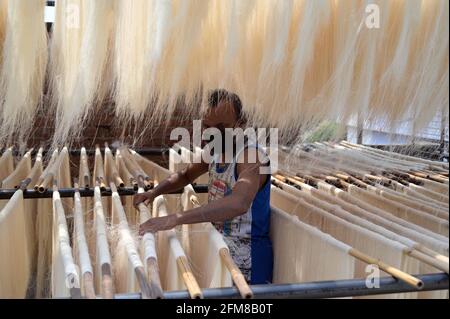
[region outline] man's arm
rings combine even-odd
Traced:
[[[164,217],[152,218],[140,225],[140,234],[147,232],[155,232],[170,229],[178,225],[185,224],[189,224],[205,222],[216,222],[228,220],[243,214],[248,210],[258,191],[269,177],[265,175],[261,175],[259,169],[262,164],[258,163],[249,164],[247,163],[238,164],[238,179],[232,191],[232,194],[223,198],[213,201],[201,207],[180,213],[172,214]]]
[[[136,206],[143,202],[146,204],[150,203],[156,197],[160,195],[169,193],[174,192],[181,189],[185,186],[193,182],[197,178],[208,171],[208,164],[201,162],[203,163],[198,163],[190,164],[185,168],[180,171],[170,175],[169,177],[161,182],[153,189],[145,193],[138,194],[134,196],[134,205]]]

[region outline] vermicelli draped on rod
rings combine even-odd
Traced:
[[[243,298],[252,298],[251,278],[260,276],[247,265],[270,263],[261,283],[302,283],[367,277],[367,265],[377,265],[381,275],[398,279],[400,287],[411,287],[413,292],[380,295],[384,298],[448,298],[448,290],[423,290],[429,279],[449,273],[449,165],[447,161],[449,49],[449,0],[54,0],[55,22],[46,25],[48,0],[0,0],[0,298],[113,298],[122,293],[145,298],[162,298],[170,291],[186,290],[191,298],[207,297],[212,288],[234,287]],[[187,165],[204,155],[197,144],[161,152],[162,157],[149,159],[131,149],[141,144],[164,147],[170,128],[200,117],[206,109],[216,116],[203,116],[203,125],[220,129],[232,127],[279,128],[270,132],[270,144],[248,142],[270,158],[271,169],[252,202],[233,193],[245,178],[238,153],[222,174],[216,157],[200,165],[206,172],[177,194],[157,195],[168,180],[190,181],[193,175]],[[426,153],[432,160],[393,152],[362,145],[361,136],[368,137],[412,142],[404,149]],[[442,130],[438,155],[418,143],[431,127]],[[244,209],[238,224],[215,222]],[[218,110],[231,104],[236,115],[231,123]],[[261,258],[252,258],[254,249],[267,239],[268,244]],[[257,221],[258,206],[264,206],[264,222]],[[214,199],[226,204],[220,218]],[[358,145],[348,142],[356,126]],[[244,231],[245,226],[264,228],[264,232]],[[193,189],[202,189],[207,183],[208,191],[198,195]],[[188,224],[200,216],[206,223]],[[168,169],[151,160],[166,162]],[[343,129],[347,129],[348,137],[342,141]],[[168,129],[161,135],[148,132]],[[244,241],[232,241],[233,233]],[[106,142],[103,150],[95,144]],[[194,144],[198,132],[194,124]],[[157,153],[152,147],[144,153]]]
[[[118,293],[141,292],[144,298],[162,296],[164,291],[188,289],[191,297],[201,297],[203,288],[230,287],[237,276],[222,255],[229,254],[229,248],[221,234],[210,224],[184,225],[174,229],[137,237],[137,226],[152,216],[163,216],[201,205],[205,199],[190,186],[186,186],[182,195],[159,196],[153,203],[153,210],[143,204],[137,209],[127,203],[128,198],[120,197],[116,190],[122,184],[131,188],[137,180],[139,192],[143,192],[145,177],[157,184],[169,175],[169,171],[131,150],[121,148],[112,152],[107,146],[103,155],[98,147],[91,161],[95,168],[90,181],[82,176],[90,176],[87,152],[83,149],[79,167],[71,170],[68,149],[55,150],[43,169],[42,148],[33,159],[30,150],[14,164],[11,148],[6,149],[0,158],[2,165],[2,186],[12,189],[18,186],[39,191],[53,190],[53,198],[24,199],[24,189],[16,189],[11,199],[1,201],[0,220],[1,235],[0,252],[10,258],[1,258],[0,296],[17,298],[32,297],[93,297],[111,298]],[[337,144],[311,144],[306,148],[299,147],[288,157],[281,153],[280,170],[272,175],[271,201],[272,209],[270,234],[274,247],[274,283],[286,283],[359,278],[363,276],[366,265],[375,262],[387,273],[414,286],[421,283],[414,275],[449,271],[448,251],[448,164],[421,159],[343,142]],[[81,198],[78,192],[71,198],[61,198],[58,189],[76,186],[82,178],[84,187],[95,187],[94,198]],[[448,298],[448,291],[418,291],[410,294],[383,295],[388,298]],[[69,174],[74,171],[80,172],[80,179],[71,184]],[[102,188],[113,190],[112,197],[102,196]],[[192,154],[183,148],[182,156],[189,159]],[[173,170],[184,163],[170,163]],[[394,210],[388,201],[398,203]]]

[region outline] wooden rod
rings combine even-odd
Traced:
[[[249,299],[253,298],[253,293],[246,281],[242,273],[238,267],[237,267],[229,253],[228,249],[224,248],[220,248],[219,252],[221,259],[224,263],[231,275],[232,279],[241,295],[245,299]]]
[[[289,175],[290,177],[291,178],[299,182],[304,182],[306,181],[302,178],[298,176],[293,175]]]
[[[84,182],[85,188],[89,188],[90,184],[90,177],[85,175],[84,176]]]
[[[47,166],[43,171],[39,177],[34,187],[35,191],[38,191],[40,186],[44,180],[44,179],[47,175],[51,173],[52,168],[56,161],[58,157],[58,152],[56,149],[52,154]]]
[[[88,299],[96,299],[96,297],[93,280],[93,275],[91,272],[87,272],[83,274],[82,278],[83,284],[84,296]],[[75,191],[78,195],[79,197],[79,189],[78,178],[73,178],[73,182]]]
[[[133,176],[134,176],[136,180],[139,180],[140,178],[145,179],[149,179],[148,175],[146,174],[145,173],[137,163],[134,158],[129,152],[128,149],[124,148],[125,149],[121,149],[121,154],[124,159],[124,163],[125,165]]]
[[[41,185],[43,181],[43,177],[39,177],[38,181],[37,182],[34,187],[34,189],[36,192],[39,191],[39,185]]]
[[[437,174],[432,172],[430,173],[426,173],[418,171],[411,171],[412,175],[419,177],[423,179],[427,179],[442,183],[444,183],[449,180],[448,179],[440,174]]]
[[[438,260],[447,264],[448,266],[449,262],[449,257],[446,256],[436,252],[420,244],[418,244],[417,246],[416,244],[416,249],[421,252],[422,252],[427,255]]]
[[[176,259],[179,272],[183,275],[182,276],[183,280],[192,299],[202,299],[203,295],[201,290],[196,280],[190,267],[187,259],[186,256],[181,256]]]
[[[304,178],[307,182],[307,184],[309,184],[313,186],[317,186],[317,185],[320,181],[321,180],[310,175],[305,175],[301,177]]]
[[[90,174],[88,166],[86,151],[83,147],[80,153],[80,179],[83,178],[82,180],[85,188],[89,188],[90,186]]]
[[[280,188],[282,188],[282,184],[283,182],[276,178],[272,176],[271,183],[276,186]]]
[[[413,249],[407,254],[423,262],[449,274],[449,265],[448,263],[446,264],[421,252],[417,250]]]
[[[113,299],[114,297],[114,293],[113,282],[112,278],[111,265],[107,263],[105,263],[101,265],[101,273],[102,279],[101,277],[102,291],[102,298],[107,299]]]
[[[301,189],[301,183],[297,180],[289,176],[286,176],[285,174],[284,179],[295,185],[300,187]]]
[[[429,174],[427,174],[417,171],[411,171],[414,176],[415,174],[415,176],[427,179],[429,178]]]
[[[274,174],[273,177],[274,178],[278,180],[279,181],[285,182],[286,180],[286,178],[282,175],[278,174]]]
[[[105,181],[103,177],[97,177],[96,180],[97,183],[98,181],[99,186],[101,190],[101,191],[105,191],[106,189],[106,185]]]
[[[163,291],[161,286],[159,269],[157,261],[155,257],[146,258],[147,274],[147,280],[148,278],[150,288],[153,298],[163,298]],[[141,218],[144,217],[144,218],[151,217],[151,213],[149,211],[147,207],[144,203],[139,203],[138,208]],[[139,187],[138,193],[143,193],[144,189]],[[143,219],[141,219],[141,223],[142,221]]]
[[[353,248],[349,250],[349,254],[359,260],[364,262],[368,264],[373,264],[377,265],[380,269],[394,277],[419,290],[423,288],[423,283],[421,280],[414,277],[409,274],[389,265],[388,265],[383,262],[379,260],[369,256]]]
[[[30,184],[31,180],[31,178],[29,177],[21,181],[18,188],[23,191],[25,191],[29,184]]]
[[[348,176],[349,182],[350,182],[360,187],[365,189],[366,187],[367,189],[368,184],[364,182],[360,179],[356,177],[352,176]]]
[[[147,277],[149,282],[150,288],[153,292],[154,298],[160,299],[163,298],[163,291],[161,285],[159,271],[159,269],[157,261],[155,258],[151,257],[146,260],[147,272]]]
[[[153,188],[153,182],[149,180],[148,176],[146,179],[144,179],[145,190],[149,190],[149,189]]]
[[[371,181],[382,184],[383,185],[390,185],[391,183],[391,181],[385,177],[383,176],[377,176],[369,174],[365,174],[364,177],[365,181]]]
[[[91,272],[87,272],[83,274],[83,284],[84,296],[88,299],[96,299],[95,289],[94,288],[93,275]]]
[[[123,179],[127,180],[128,181],[130,186],[134,186],[133,187],[136,191],[138,188],[137,182],[136,181],[134,177],[130,172],[126,166],[124,162],[124,160],[120,152],[117,152],[116,154],[117,166],[120,171],[122,174]]]
[[[72,287],[74,288],[70,288],[69,291],[70,297],[73,299],[81,299],[82,295],[81,297],[81,289],[79,288]]]
[[[231,275],[232,279],[241,295],[245,299],[249,299],[253,298],[253,293],[247,283],[244,276],[240,270],[234,262],[230,254],[228,249],[224,248],[219,249],[219,254],[223,263],[224,263]],[[199,207],[200,205],[197,195],[193,195],[189,197],[194,207]]]
[[[429,180],[430,179],[434,181],[446,184],[448,184],[448,182],[449,182],[447,178],[442,177],[438,175],[433,175],[429,176]]]
[[[38,192],[40,193],[44,193],[48,188],[48,187],[51,183],[53,179],[53,174],[50,173],[46,175],[42,181],[42,182],[38,187]]]
[[[109,174],[112,179],[116,185],[117,187],[121,188],[125,187],[125,185],[122,179],[119,175],[111,150],[105,145],[105,166],[106,174]]]
[[[102,156],[99,148],[97,144],[95,154],[95,164],[94,177],[96,182],[98,182],[102,191],[106,190],[106,185],[104,169]]]
[[[125,183],[123,181],[117,173],[113,174],[113,176],[117,186],[120,188],[121,188],[125,187]]]
[[[151,290],[146,278],[144,268],[142,267],[138,267],[134,268],[136,276],[141,292],[142,299],[153,299],[155,298],[153,294],[152,290]]]

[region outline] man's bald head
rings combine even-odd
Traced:
[[[242,121],[242,105],[239,97],[235,94],[229,92],[225,90],[215,90],[209,95],[208,102],[209,107],[204,117],[203,121],[206,126],[213,127],[219,126],[227,128],[232,128],[236,126],[236,124]]]

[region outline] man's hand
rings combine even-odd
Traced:
[[[136,209],[137,209],[139,204],[143,203],[147,206],[153,201],[155,197],[153,192],[151,191],[147,191],[149,192],[141,193],[137,194],[134,196],[133,203]]]
[[[139,235],[143,235],[148,232],[155,233],[159,231],[168,230],[173,228],[178,225],[177,224],[177,216],[176,214],[172,214],[167,216],[161,217],[151,218],[142,224],[140,226],[139,231]]]

